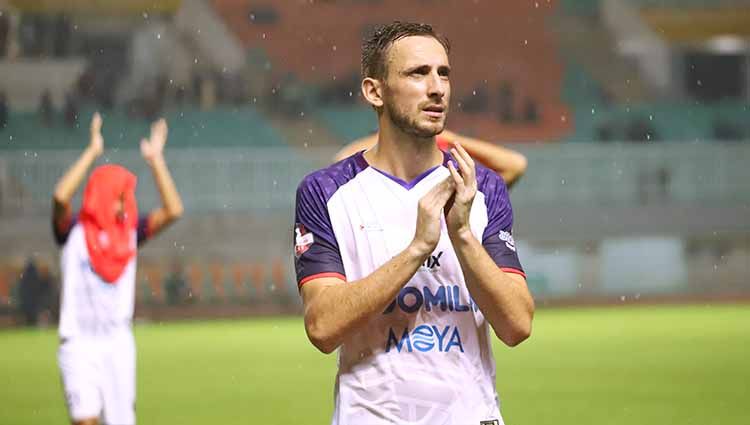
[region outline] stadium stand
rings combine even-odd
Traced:
[[[500,15],[492,4],[475,2],[469,5],[459,1],[442,2],[439,7],[426,7],[424,3],[406,3],[394,1],[297,4],[284,2],[259,8],[240,0],[213,0],[214,5],[227,24],[248,49],[264,49],[277,80],[290,73],[306,84],[324,86],[358,72],[361,36],[375,24],[398,19],[430,22],[449,36],[453,45],[452,61],[465,65],[457,68],[453,82],[454,106],[451,125],[467,133],[491,139],[523,140],[556,139],[570,131],[568,111],[559,96],[564,68],[557,57],[555,42],[544,24],[554,9],[554,2],[508,2]],[[514,88],[510,104],[514,116],[502,123],[498,118],[498,92],[506,82]],[[491,98],[485,111],[463,111],[463,105],[478,93]],[[347,115],[330,119],[334,111],[327,111],[322,115],[335,126],[340,122],[347,122]],[[362,135],[372,130],[368,122],[365,127],[345,131]],[[529,104],[534,109],[533,120],[522,119]],[[474,23],[472,25],[454,25],[457,21]],[[344,20],[337,18],[345,13],[348,18]]]
[[[169,110],[164,114],[170,125],[170,147],[224,147],[272,146],[281,147],[285,145],[280,133],[267,122],[257,109],[250,105],[244,105],[240,107],[219,107],[206,111],[193,108],[185,108]],[[65,125],[62,116],[58,117],[52,126],[45,127],[36,113],[26,112],[12,113],[9,118],[8,127],[1,132],[0,149],[11,149],[22,150],[80,148],[88,141],[88,122],[93,110],[87,109],[80,113],[76,124],[72,128]],[[103,132],[107,148],[137,148],[139,140],[148,134],[148,122],[142,119],[129,118],[123,110],[115,110],[111,112],[103,112],[104,120]]]

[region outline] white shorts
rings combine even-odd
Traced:
[[[62,343],[58,352],[58,360],[62,378],[64,393],[70,417],[74,422],[89,418],[101,418],[104,425],[135,425],[135,344],[132,334],[129,330],[98,338],[73,338]]]

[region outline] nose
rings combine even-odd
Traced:
[[[437,71],[432,71],[428,79],[428,96],[432,98],[442,99],[445,95],[449,82],[438,74]]]

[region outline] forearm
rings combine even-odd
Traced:
[[[518,152],[501,146],[474,139],[457,136],[454,140],[462,144],[462,145],[472,157],[501,176],[508,187],[512,186],[525,172],[527,167],[527,160],[525,156]]]
[[[97,158],[97,153],[88,147],[79,157],[76,161],[66,172],[56,185],[53,196],[56,204],[65,205],[69,203],[78,187],[79,187],[88,170]]]
[[[340,345],[346,336],[362,328],[374,316],[382,313],[398,294],[403,287],[413,276],[429,254],[424,254],[422,250],[412,245],[377,269],[365,278],[343,284],[334,284],[321,289],[313,301],[306,306],[305,321],[307,332],[313,344],[325,353],[331,352]]]
[[[530,335],[534,308],[533,300],[525,286],[514,280],[498,267],[475,236],[468,231],[460,235],[451,235],[451,240],[461,266],[469,292],[498,337],[509,346],[516,346]]]
[[[360,151],[369,149],[377,143],[377,133],[354,141],[347,145],[338,152],[337,153],[334,158],[335,161],[339,161],[348,157]]]
[[[149,161],[149,163],[158,190],[160,194],[162,205],[165,211],[170,218],[176,218],[182,215],[183,209],[182,201],[169,171],[163,156],[159,156]]]

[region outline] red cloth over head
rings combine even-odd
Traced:
[[[89,179],[83,195],[83,203],[79,218],[83,226],[89,255],[93,270],[104,280],[109,283],[115,283],[136,251],[134,232],[137,226],[138,214],[135,193],[137,177],[121,165],[103,165],[94,170]],[[122,209],[118,206],[122,201]]]

